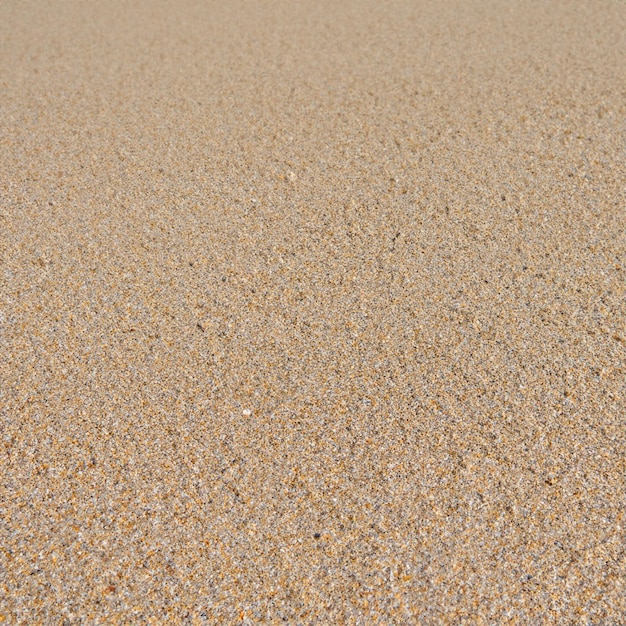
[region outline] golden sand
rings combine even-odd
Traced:
[[[0,6],[0,618],[10,624],[182,623],[399,624],[617,624],[626,622],[625,500],[626,496],[626,3],[619,1],[258,1],[3,1]]]

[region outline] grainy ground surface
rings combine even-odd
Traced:
[[[15,624],[79,623],[618,624],[626,620],[625,504],[626,500],[626,3],[619,1],[253,1],[4,2],[0,8],[0,619]]]

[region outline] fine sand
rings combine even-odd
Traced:
[[[280,623],[297,624],[618,624],[626,622],[626,3],[621,1],[389,0],[277,0],[29,1],[0,1],[0,620],[12,624]]]

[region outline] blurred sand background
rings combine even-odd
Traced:
[[[9,623],[619,624],[626,620],[625,504],[626,500],[626,3],[619,1],[212,1],[2,1],[0,10],[0,617]]]

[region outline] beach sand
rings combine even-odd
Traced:
[[[0,7],[0,621],[15,623],[619,624],[626,620],[625,502],[626,487],[626,4],[618,1],[252,1],[6,2]]]

